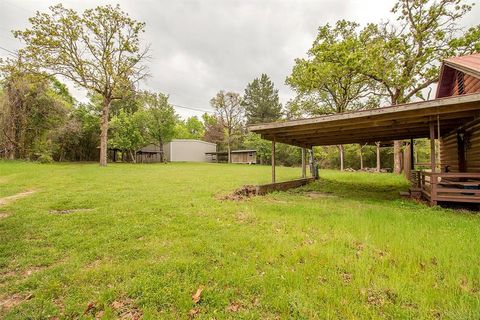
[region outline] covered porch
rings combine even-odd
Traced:
[[[415,171],[413,160],[408,170],[412,185],[412,193],[418,193],[433,205],[440,201],[467,202],[480,203],[480,121],[480,93],[475,93],[387,107],[341,114],[331,115],[306,119],[256,125],[249,127],[250,131],[260,134],[263,138],[272,142],[272,182],[275,183],[275,144],[279,142],[301,147],[304,155],[310,150],[315,146],[350,144],[357,143],[361,144],[397,140],[411,140],[421,138],[430,138],[430,168],[420,171]],[[305,177],[306,160],[303,156],[302,177]],[[413,143],[409,143],[409,152],[413,155]]]

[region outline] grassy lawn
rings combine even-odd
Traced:
[[[58,164],[46,165],[17,162],[0,162],[0,198],[31,190],[35,193],[0,206],[0,300],[3,305],[0,318],[10,319],[119,318],[132,319],[185,318],[308,319],[373,319],[377,318],[480,319],[480,216],[470,213],[430,207],[399,198],[398,192],[408,187],[402,177],[387,174],[345,173],[321,171],[321,180],[301,189],[240,201],[222,201],[217,198],[242,185],[269,182],[270,167],[217,164],[163,164],[141,165],[117,164],[102,169],[95,164]],[[279,180],[298,177],[301,169],[278,168]],[[200,286],[204,289],[196,305],[191,298]]]

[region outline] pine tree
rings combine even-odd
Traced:
[[[282,112],[282,106],[279,101],[278,90],[274,88],[274,84],[266,74],[262,74],[260,78],[256,78],[250,83],[246,87],[243,101],[243,105],[245,109],[247,121],[247,125],[270,122],[280,119]]]

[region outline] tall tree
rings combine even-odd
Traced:
[[[245,109],[246,120],[248,125],[259,123],[263,123],[275,121],[281,118],[282,114],[282,106],[279,100],[278,89],[275,89],[274,84],[266,74],[262,74],[260,78],[256,78],[250,83],[246,87],[242,103]]]
[[[361,31],[358,40],[364,46],[357,48],[355,58],[347,62],[356,71],[372,79],[381,85],[386,93],[392,105],[410,102],[413,98],[426,99],[430,93],[428,89],[430,85],[438,81],[439,67],[439,62],[445,58],[452,56],[480,51],[480,25],[463,32],[459,25],[459,20],[473,7],[461,0],[398,0],[391,11],[397,16],[396,23],[371,24]],[[394,145],[394,172],[401,173],[401,141],[396,141]]]
[[[160,159],[162,163],[164,160],[164,154],[163,145],[171,141],[175,133],[175,127],[178,117],[175,112],[173,107],[168,102],[168,96],[160,93],[156,94],[152,93],[146,93],[144,101],[145,101],[147,115],[146,120],[147,131],[151,141],[160,148]]]
[[[63,85],[55,79],[51,79],[47,77],[26,72],[16,64],[6,64],[2,66],[4,78],[2,83],[3,94],[0,103],[0,143],[2,151],[6,158],[13,159],[28,159],[35,160],[40,158],[51,159],[52,151],[51,135],[53,131],[61,127],[72,107],[73,99]]]
[[[374,83],[367,77],[351,70],[345,66],[351,57],[351,52],[355,52],[357,46],[355,30],[359,25],[353,22],[341,20],[333,27],[329,25],[321,26],[312,47],[308,52],[308,59],[297,59],[291,75],[285,81],[302,97],[305,103],[288,104],[296,108],[304,106],[309,107],[306,111],[310,116],[315,115],[342,113],[349,111],[362,109],[373,105],[372,93],[374,88]],[[344,147],[339,144],[340,162],[340,169],[344,169]],[[299,109],[287,112],[291,114],[298,113]]]
[[[220,120],[214,115],[210,115],[206,113],[202,114],[202,118],[205,130],[203,140],[209,142],[217,144],[221,143],[225,140],[223,127]]]
[[[217,95],[210,100],[211,105],[215,110],[215,112],[223,127],[225,132],[225,142],[227,146],[228,158],[228,162],[231,163],[231,147],[233,142],[241,135],[244,116],[244,108],[242,107],[241,98],[238,93],[230,92],[225,93],[223,90],[215,94]]]
[[[148,48],[141,49],[140,35],[144,30],[145,24],[134,20],[118,6],[113,7],[108,5],[86,10],[81,14],[71,9],[66,9],[60,4],[50,7],[50,13],[39,13],[29,19],[32,26],[22,31],[15,31],[14,35],[26,43],[26,47],[19,51],[19,55],[27,62],[46,71],[63,76],[79,86],[96,93],[102,97],[101,133],[100,138],[100,166],[106,166],[107,160],[107,148],[109,116],[111,102],[122,97],[125,91],[129,91],[132,85],[146,76],[146,67],[140,63],[147,57]]]

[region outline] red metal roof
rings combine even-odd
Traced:
[[[444,60],[444,64],[476,77],[480,77],[480,53],[475,54],[456,57],[449,58]]]

